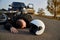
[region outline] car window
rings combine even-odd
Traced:
[[[20,2],[13,2],[12,5],[12,7],[25,7],[25,4]]]

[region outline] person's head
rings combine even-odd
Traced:
[[[26,23],[23,19],[19,19],[19,21],[18,19],[16,23],[21,26],[19,27],[21,28],[25,28],[26,27]]]

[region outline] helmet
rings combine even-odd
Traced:
[[[35,19],[30,22],[31,24],[30,33],[37,35],[40,35],[44,32],[45,28],[45,24],[43,23],[44,22],[38,19]]]

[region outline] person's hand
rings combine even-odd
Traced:
[[[11,26],[10,31],[13,33],[18,33],[18,30],[16,28],[12,27]]]

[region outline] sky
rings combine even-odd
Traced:
[[[13,2],[24,2],[26,6],[27,5],[29,5],[27,4],[32,3],[34,6],[35,11],[38,11],[38,8],[43,8],[44,10],[47,6],[47,0],[0,0],[0,9],[4,8],[7,9],[10,7],[8,5],[12,3]]]

